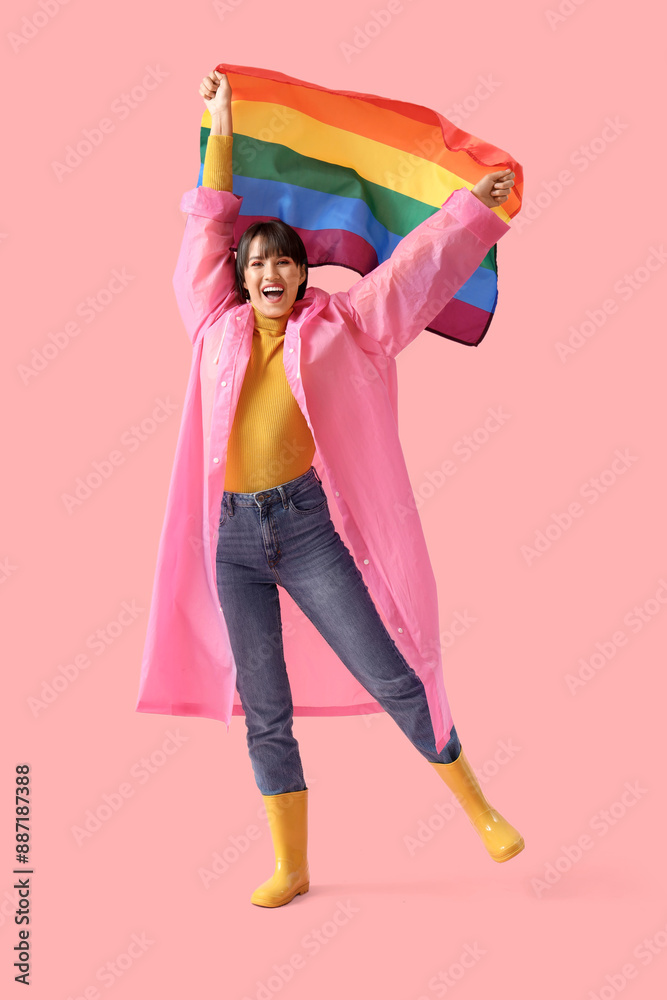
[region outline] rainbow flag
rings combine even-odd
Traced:
[[[509,167],[515,171],[515,185],[506,204],[493,209],[506,223],[520,210],[523,181],[522,167],[508,153],[458,128],[441,115],[422,106],[359,93],[333,90],[268,70],[219,64],[216,68],[228,76],[232,90],[233,143],[233,192],[244,197],[235,232],[235,246],[246,228],[254,221],[279,218],[297,230],[306,247],[310,267],[339,264],[364,275],[388,258],[400,240],[441,206],[455,188],[472,188],[485,173]],[[497,248],[495,244],[474,273],[426,329],[436,334],[469,345],[478,345],[488,329],[497,303]],[[207,108],[201,119],[199,187],[211,120]]]

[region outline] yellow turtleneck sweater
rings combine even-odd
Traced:
[[[229,438],[224,490],[250,493],[268,489],[296,478],[306,472],[311,466],[315,450],[315,443],[307,423],[288,383],[283,362],[284,335],[288,317],[292,310],[277,319],[269,319],[253,306],[255,320],[251,354],[246,371]],[[232,191],[232,136],[209,135],[205,157],[202,185],[219,190]]]

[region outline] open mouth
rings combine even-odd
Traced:
[[[284,290],[281,285],[274,284],[265,286],[262,290],[262,294],[271,302],[279,302],[283,296]]]

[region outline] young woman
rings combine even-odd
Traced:
[[[525,848],[522,836],[486,801],[462,749],[448,709],[440,668],[426,672],[416,646],[407,645],[419,629],[409,615],[397,619],[393,611],[409,605],[383,599],[383,608],[420,669],[410,665],[385,626],[357,563],[332,522],[327,495],[312,460],[321,450],[338,505],[355,529],[355,549],[380,593],[382,560],[379,549],[393,538],[404,559],[396,568],[438,621],[434,589],[421,581],[430,569],[416,513],[399,525],[395,518],[398,490],[410,490],[391,406],[395,355],[420,332],[464,283],[508,226],[488,209],[504,203],[514,182],[511,169],[489,173],[474,188],[455,191],[441,209],[401,241],[390,259],[345,292],[332,295],[309,287],[305,247],[296,231],[279,221],[253,223],[239,241],[235,262],[231,249],[241,199],[232,194],[232,92],[227,77],[216,70],[205,76],[199,90],[212,117],[201,187],[183,197],[189,219],[174,281],[181,312],[193,343],[198,345],[185,409],[193,412],[190,437],[182,430],[163,533],[138,710],[206,715],[202,680],[183,680],[188,668],[174,657],[213,656],[203,640],[206,580],[185,543],[214,552],[217,595],[236,670],[235,682],[245,718],[248,749],[256,781],[265,804],[275,852],[275,872],[250,896],[253,904],[280,907],[310,888],[307,848],[307,790],[297,741],[292,732],[293,703],[284,652],[278,586],[285,589],[367,693],[386,711],[454,793],[494,861],[507,861]],[[173,630],[187,616],[193,650]],[[197,507],[208,505],[210,524],[197,523]],[[202,472],[206,483],[203,497],[191,487]],[[414,557],[419,575],[411,579],[405,564]],[[172,656],[171,673],[162,665]]]

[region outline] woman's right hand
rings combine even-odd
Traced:
[[[232,96],[231,86],[226,75],[214,69],[210,74],[204,77],[198,91],[204,99],[204,103],[212,116],[229,110]]]

